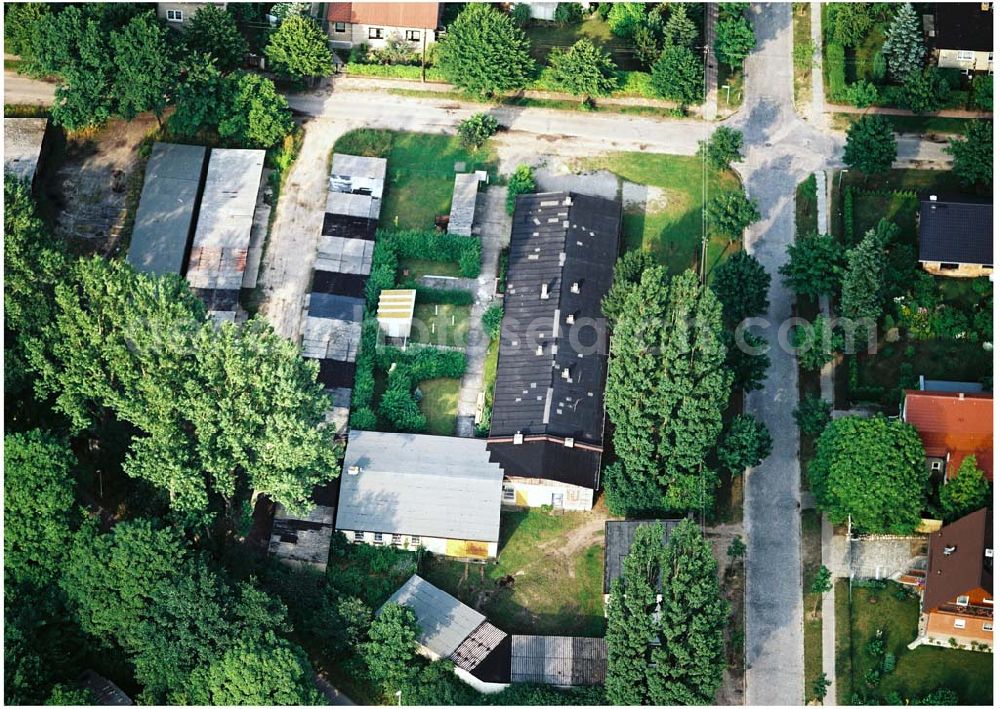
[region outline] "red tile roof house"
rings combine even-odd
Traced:
[[[993,558],[992,511],[985,508],[965,516],[930,535],[927,574],[922,593],[918,637],[910,644],[911,649],[921,644],[948,645],[971,649],[985,649],[993,647],[993,605],[992,590]]]
[[[973,455],[991,483],[993,479],[993,399],[991,393],[941,392],[906,390],[901,418],[916,428],[923,442],[929,470],[933,473],[945,472],[945,482],[955,475],[965,456]]]
[[[368,3],[329,3],[327,9],[328,34],[333,48],[346,49],[362,44],[375,48],[381,48],[391,36],[396,35],[409,42],[417,53],[436,41],[436,30],[440,27],[441,7],[439,3],[372,2]]]

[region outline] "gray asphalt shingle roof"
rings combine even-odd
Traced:
[[[938,196],[937,200],[921,199],[919,229],[919,260],[923,262],[936,262],[991,265],[993,261],[993,217],[992,202],[968,197],[948,197]]]
[[[146,167],[144,184],[136,214],[127,260],[136,270],[153,275],[181,274],[192,226],[196,201],[201,182],[206,150],[203,146],[155,143]]]
[[[450,656],[486,619],[483,615],[416,575],[412,575],[406,583],[389,598],[386,604],[394,603],[412,609],[417,618],[419,628],[418,643],[425,647],[437,656],[443,658]]]
[[[345,456],[336,529],[404,534],[408,535],[487,542],[498,542],[503,473],[498,464],[490,463],[485,440],[480,439],[354,430],[350,432]],[[357,474],[349,474],[353,467],[361,469]]]

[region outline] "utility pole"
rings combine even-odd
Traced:
[[[427,45],[426,40],[427,30],[425,27],[422,31],[422,39],[421,62],[421,82],[426,83],[426,47]]]

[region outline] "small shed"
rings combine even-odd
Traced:
[[[460,173],[455,176],[454,188],[448,227],[448,233],[465,236],[471,236],[473,227],[479,184],[488,181],[488,174],[484,171],[477,171],[472,173]]]
[[[48,118],[8,118],[4,117],[4,172],[17,178],[33,182],[41,157],[48,122]]]
[[[410,337],[415,306],[416,289],[398,289],[396,290],[382,290],[379,297],[377,315],[378,324],[385,337],[404,341]]]
[[[563,687],[595,685],[604,683],[607,665],[607,650],[604,638],[553,636],[513,635],[511,651],[511,683],[545,684]]]
[[[326,570],[333,533],[334,507],[317,504],[307,513],[300,515],[290,514],[283,505],[277,504],[269,547],[269,551],[284,563],[310,565],[322,571]]]

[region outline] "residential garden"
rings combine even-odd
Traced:
[[[916,113],[926,113],[948,108],[992,111],[992,76],[983,74],[970,79],[957,69],[938,69],[925,41],[921,16],[911,3],[900,4],[860,3],[824,3],[823,8],[823,60],[826,97],[829,102],[853,105],[857,107],[882,106],[909,109]]]
[[[919,599],[912,591],[894,582],[882,580],[850,583],[847,579],[839,579],[836,584],[837,656],[836,662],[838,703],[893,704],[911,703],[936,704],[992,705],[993,669],[993,653],[924,646],[909,651],[906,646],[916,638],[919,613]]]

